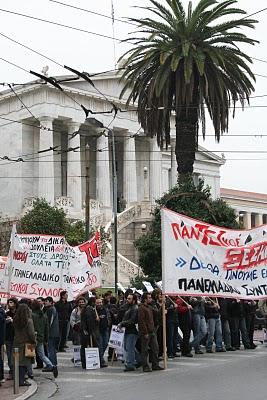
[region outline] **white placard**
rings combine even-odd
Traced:
[[[147,292],[151,293],[154,289],[150,282],[144,281],[142,282],[145,287],[147,291]]]
[[[119,328],[115,325],[112,325],[109,341],[108,345],[109,347],[117,349],[123,347],[123,344],[125,332],[125,328]]]
[[[86,370],[87,369],[98,369],[100,368],[100,364],[99,349],[97,348],[85,348]]]
[[[74,345],[73,348],[73,352],[74,366],[76,367],[80,367],[81,365],[81,357],[80,353],[81,347],[80,345]]]

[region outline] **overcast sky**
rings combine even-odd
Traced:
[[[1,2],[0,16],[1,20],[0,35],[0,82],[21,83],[32,80],[32,75],[26,72],[30,70],[41,72],[43,66],[49,65],[49,76],[65,74],[65,70],[58,64],[71,66],[78,70],[91,72],[99,72],[113,69],[115,64],[115,54],[117,59],[129,47],[111,39],[53,25],[2,11],[6,10],[51,21],[107,36],[112,37],[114,28],[115,39],[124,39],[134,30],[134,26],[116,20],[113,27],[111,19],[82,11],[58,4],[59,2],[75,6],[86,10],[111,16],[111,0],[61,0],[57,2],[46,0],[11,0]],[[244,111],[237,109],[235,119],[230,119],[229,133],[222,137],[220,144],[215,143],[213,129],[210,123],[207,124],[207,137],[205,141],[200,140],[200,144],[219,155],[224,154],[227,161],[225,166],[221,167],[221,187],[264,193],[267,193],[267,180],[265,176],[267,168],[267,130],[266,125],[267,103],[267,9],[252,17],[259,21],[255,30],[250,30],[245,33],[260,41],[260,45],[246,47],[247,54],[264,62],[254,60],[253,72],[264,77],[258,76],[253,96],[262,96],[251,100],[251,108],[246,107]],[[137,10],[134,6],[145,6],[149,4],[149,0],[113,0],[115,18],[127,21],[126,17],[150,15],[147,10]],[[267,0],[239,0],[237,5],[251,14],[261,10],[267,7]],[[3,34],[53,60],[48,60],[9,40]],[[9,61],[26,70],[26,71],[6,63],[2,59]],[[186,7],[189,0],[183,0]]]

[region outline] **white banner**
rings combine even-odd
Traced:
[[[161,213],[162,223],[162,267],[163,293],[169,295],[202,295],[253,299],[267,298],[267,224],[250,230],[232,230],[215,226],[178,214],[167,209],[162,209]]]
[[[0,269],[1,292],[7,295],[10,291],[10,296],[23,297],[30,299],[36,299],[36,297],[41,297],[52,296],[56,301],[59,297],[60,291],[67,290],[69,295],[68,299],[69,301],[94,288],[101,287],[101,268],[99,231],[95,236],[87,242],[75,247],[71,247],[66,241],[65,237],[44,235],[25,235],[15,234],[13,240],[13,255],[11,249],[4,269]]]

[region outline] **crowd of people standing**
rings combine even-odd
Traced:
[[[13,362],[12,355],[15,347],[19,349],[19,386],[30,386],[27,377],[33,378],[33,365],[36,361],[35,369],[40,369],[44,372],[51,372],[56,379],[58,375],[57,360],[57,353],[66,351],[68,339],[72,340],[73,344],[81,346],[81,368],[86,369],[85,349],[90,346],[99,348],[100,368],[108,367],[107,361],[116,359],[110,347],[106,361],[105,356],[112,325],[116,325],[120,328],[125,328],[124,345],[124,371],[129,372],[142,367],[144,372],[160,371],[164,368],[159,365],[164,356],[163,333],[163,297],[160,289],[156,288],[151,293],[145,292],[141,295],[128,288],[125,293],[120,292],[116,295],[110,290],[103,295],[93,292],[93,296],[88,298],[80,297],[74,302],[68,302],[68,294],[65,290],[60,293],[60,299],[55,303],[52,297],[38,298],[31,302],[25,299],[8,298],[5,311],[0,305],[0,355],[4,345],[7,357],[9,370],[7,379],[13,379]],[[165,304],[167,347],[167,355],[169,359],[182,356],[193,357],[193,350],[196,355],[204,354],[203,349],[208,353],[240,350],[241,341],[245,349],[256,349],[253,339],[256,307],[261,308],[263,315],[267,314],[267,301],[242,300],[233,298],[185,297],[176,297],[166,297]],[[36,358],[25,356],[25,345],[35,350]],[[3,360],[0,356],[0,385],[4,380]]]

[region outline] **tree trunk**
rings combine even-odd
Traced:
[[[175,151],[177,163],[178,179],[178,184],[182,183],[189,174],[193,174],[193,169],[195,158],[195,154],[198,149],[198,110],[196,106],[197,102],[197,96],[194,95],[193,106],[189,107],[187,111],[185,107],[176,118],[176,144]]]

